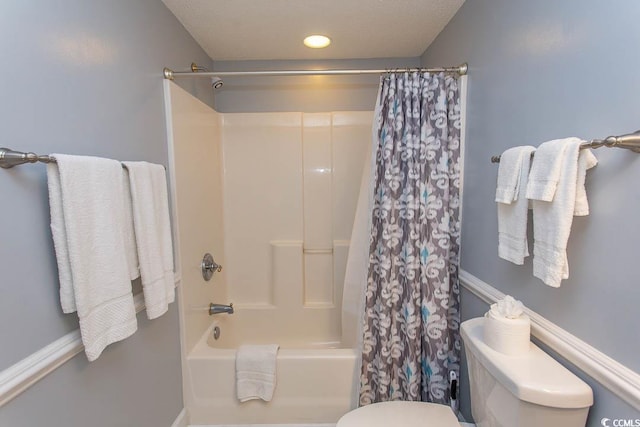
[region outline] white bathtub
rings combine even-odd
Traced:
[[[188,376],[185,380],[185,400],[190,417],[190,424],[289,424],[334,423],[344,414],[355,407],[356,350],[330,347],[331,343],[314,343],[281,345],[277,360],[277,385],[271,403],[256,400],[240,403],[236,398],[235,375],[235,348],[241,341],[229,339],[229,334],[225,335],[224,325],[222,325],[222,338],[217,341],[212,340],[211,327],[188,355],[185,368]]]

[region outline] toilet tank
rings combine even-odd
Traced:
[[[593,403],[592,389],[584,382],[532,343],[529,352],[522,356],[507,356],[494,350],[484,343],[483,336],[484,318],[476,318],[461,323],[461,334],[465,345],[469,374],[472,414],[477,427],[537,427],[544,426],[585,427],[589,408]]]

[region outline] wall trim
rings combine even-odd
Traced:
[[[640,375],[553,323],[537,313],[525,307],[525,312],[531,319],[531,331],[532,335],[589,376],[636,409],[640,411]],[[459,275],[460,283],[468,290],[488,304],[492,304],[506,295],[502,292],[464,270],[461,270]]]
[[[640,411],[640,375],[530,309],[525,307],[525,312],[531,319],[532,335],[548,346],[564,358],[636,409]],[[84,350],[79,330],[75,330],[28,356],[0,373],[0,408],[66,362]],[[462,269],[459,276],[461,284],[468,290],[488,304],[492,304],[506,295],[502,292]],[[133,297],[137,314],[145,308],[142,293]],[[174,423],[175,427],[183,427],[178,422],[186,421],[186,413],[183,409]]]
[[[0,408],[66,362],[84,350],[79,329],[76,329],[46,346],[40,349],[8,368],[0,372]],[[145,307],[143,294],[139,292],[134,298],[136,313],[141,312]]]
[[[72,358],[83,349],[79,330],[75,330],[37,351],[8,368],[0,373],[0,408],[4,405],[64,363]]]
[[[171,427],[188,427],[188,421],[187,412],[185,408],[183,408],[176,418]]]

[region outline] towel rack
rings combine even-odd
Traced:
[[[17,151],[7,148],[0,148],[0,168],[8,169],[26,163],[56,163],[57,161],[55,157],[48,155],[38,155],[32,152],[23,152]],[[166,166],[162,166],[166,169]]]
[[[57,161],[54,157],[46,155],[38,155],[32,152],[21,152],[6,148],[0,148],[0,167],[7,169],[19,165],[26,163],[35,163],[39,162],[44,163],[51,163]]]
[[[590,148],[611,147],[622,148],[630,150],[637,153],[640,153],[640,130],[633,133],[616,136],[609,136],[604,139],[596,139],[583,143],[580,147],[580,149]],[[491,156],[491,163],[500,163],[500,155]],[[0,160],[1,158],[1,151],[0,153]],[[0,167],[1,165],[1,159],[0,161]]]

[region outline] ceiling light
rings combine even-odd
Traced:
[[[324,48],[330,45],[331,41],[328,37],[321,35],[310,35],[304,39],[304,45],[311,48]]]

